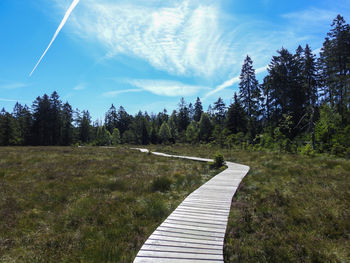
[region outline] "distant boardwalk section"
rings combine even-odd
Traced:
[[[134,261],[135,263],[144,262],[171,262],[182,263],[199,262],[203,263],[210,262],[223,262],[223,246],[226,229],[232,198],[236,191],[238,186],[243,178],[249,172],[249,166],[226,162],[228,168],[214,177],[189,195],[173,212],[151,235],[139,251]],[[168,157],[181,158],[199,161],[212,161],[211,159],[163,154],[163,153],[152,152],[153,154]],[[134,148],[143,152],[148,152],[147,149]]]

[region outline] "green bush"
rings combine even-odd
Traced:
[[[225,165],[225,163],[223,155],[219,152],[217,152],[214,156],[214,163],[213,161],[210,165],[211,168],[215,169],[220,168]]]
[[[331,151],[331,153],[334,155],[338,156],[343,157],[346,151],[346,148],[342,145],[338,144],[340,143],[336,143],[332,146]]]
[[[309,144],[304,145],[306,146],[301,147],[300,152],[302,155],[313,156],[315,155],[315,151],[313,150],[312,145],[308,143]]]
[[[161,192],[165,192],[169,191],[171,187],[172,181],[168,176],[157,176],[153,181],[151,185],[151,188],[153,192],[159,191]]]

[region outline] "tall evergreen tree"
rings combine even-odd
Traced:
[[[116,109],[113,104],[111,106],[105,115],[105,125],[107,129],[110,133],[112,133],[114,128],[118,127],[118,115]]]
[[[240,76],[239,91],[239,97],[243,107],[247,113],[248,121],[248,131],[251,142],[253,140],[257,132],[258,128],[258,121],[261,113],[260,108],[261,95],[260,88],[259,84],[256,78],[255,71],[253,67],[253,62],[251,58],[247,54],[247,56],[243,64]]]
[[[253,67],[253,62],[248,54],[243,64],[240,76],[239,91],[239,97],[246,112],[247,112],[248,118],[256,120],[259,114],[259,106],[260,96],[261,96],[258,82],[255,75],[255,71]]]
[[[224,102],[220,96],[216,102],[214,102],[214,108],[213,106],[214,113],[215,123],[219,125],[222,129],[223,126],[226,114],[226,106]]]
[[[127,129],[128,131],[129,126],[132,121],[132,115],[131,117],[121,105],[118,110],[118,124],[117,128],[118,128],[121,134],[122,135]]]
[[[73,124],[72,126],[73,118],[73,111],[71,105],[67,102],[63,105],[62,110],[62,133],[61,144],[64,145],[71,145],[73,142]]]
[[[182,97],[178,106],[179,107],[178,116],[178,130],[180,133],[184,131],[185,132],[190,122],[189,110],[187,105],[183,97]]]
[[[200,120],[199,125],[199,139],[204,142],[208,142],[210,141],[213,129],[213,126],[211,122],[208,114],[204,113],[203,113]]]
[[[327,35],[320,54],[320,58],[319,62],[321,70],[325,94],[326,99],[330,102],[331,107],[336,107],[341,116],[343,121],[347,120],[346,116],[350,108],[350,25],[345,22],[344,18],[339,14],[333,21],[331,30]]]
[[[194,105],[194,112],[193,119],[197,122],[199,122],[202,114],[203,113],[203,109],[202,104],[199,97],[198,96]]]
[[[247,130],[247,120],[246,113],[238,98],[236,93],[234,93],[234,101],[229,107],[227,115],[226,126],[229,131],[233,134],[237,134],[235,133],[241,132],[245,133]]]
[[[79,126],[79,140],[83,143],[87,143],[89,142],[91,138],[91,134],[90,130],[91,126],[91,117],[89,111],[82,111],[82,115],[81,120]]]

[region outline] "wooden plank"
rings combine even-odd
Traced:
[[[223,262],[223,246],[225,234],[232,198],[236,191],[241,180],[250,169],[246,166],[227,162],[227,169],[214,177],[189,195],[157,229],[151,235],[142,247],[135,258],[134,262],[150,262],[169,263],[173,262],[180,263],[190,263]],[[199,161],[211,161],[210,159],[182,156],[178,156],[159,153],[152,153],[160,156],[176,158],[182,158]],[[149,152],[145,149],[142,149],[143,152]]]
[[[167,258],[188,259],[192,259],[213,260],[223,260],[223,255],[204,253],[189,253],[183,252],[185,253],[180,252],[162,251],[148,251],[141,249],[138,254],[137,256],[149,257],[158,258]],[[155,262],[157,262],[156,259]]]

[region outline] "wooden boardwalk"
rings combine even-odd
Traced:
[[[210,262],[223,262],[223,246],[226,229],[232,198],[235,193],[238,186],[243,178],[249,172],[249,166],[226,162],[228,168],[211,179],[189,195],[150,236],[139,251],[134,261],[135,263],[146,262],[167,262],[186,263],[199,262],[203,263]],[[199,161],[212,161],[211,159],[163,154],[163,153],[152,152],[153,154],[168,157],[182,158]],[[149,152],[145,149],[137,149],[143,152]]]

